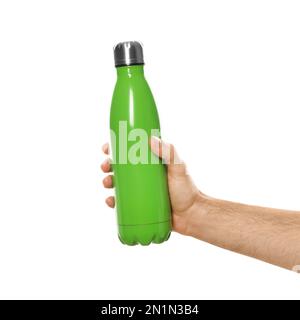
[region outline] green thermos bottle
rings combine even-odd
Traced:
[[[130,245],[140,244],[145,245],[152,243],[161,243],[169,238],[171,230],[171,211],[168,190],[166,167],[158,157],[152,153],[149,144],[150,135],[160,136],[160,129],[159,118],[154,99],[148,84],[144,76],[144,67],[143,50],[141,44],[135,41],[118,43],[114,48],[114,55],[117,74],[117,80],[112,99],[110,118],[113,178],[115,189],[119,239],[122,243]]]

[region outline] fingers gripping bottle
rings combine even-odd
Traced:
[[[111,105],[110,120],[112,155],[113,178],[115,189],[119,239],[122,243],[130,245],[140,244],[145,245],[152,243],[160,243],[168,239],[171,231],[171,213],[167,182],[166,167],[159,158],[150,151],[149,140],[151,135],[160,136],[160,127],[158,114],[153,96],[144,75],[144,64],[142,47],[140,43],[133,41],[120,43],[114,48],[114,55],[117,74],[117,80],[114,91]]]

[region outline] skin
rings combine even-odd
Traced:
[[[150,143],[151,148],[154,153],[166,161],[168,170],[168,179],[169,191],[172,209],[172,218],[173,230],[181,234],[199,239],[220,247],[295,271],[300,271],[300,212],[274,209],[231,202],[212,198],[200,192],[193,182],[187,171],[186,166],[183,162],[173,161],[179,159],[175,149],[172,145],[152,137]],[[108,188],[113,188],[112,175],[108,174],[103,180],[103,187]],[[101,168],[104,173],[111,173],[110,159],[108,158],[102,163]],[[115,198],[111,196],[105,200],[107,205],[111,208],[115,208]],[[105,144],[102,149],[105,154],[109,155],[109,145]]]

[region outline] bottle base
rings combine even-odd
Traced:
[[[168,240],[170,236],[171,230],[171,220],[163,222],[150,224],[132,225],[118,225],[119,231],[119,238],[122,243],[131,246],[139,244],[145,246],[154,243],[158,244]]]

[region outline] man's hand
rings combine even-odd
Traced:
[[[289,269],[300,270],[300,212],[283,210],[253,206],[216,199],[206,196],[197,189],[187,172],[185,164],[177,160],[178,156],[173,145],[167,144],[156,138],[151,138],[151,150],[167,164],[169,193],[171,201],[173,229],[177,232],[205,241],[223,248],[259,259]],[[113,177],[109,175],[104,178],[103,182],[104,188],[113,188]],[[111,172],[110,160],[106,159],[101,166],[103,172],[107,173]],[[106,199],[107,206],[114,208],[115,204],[115,198],[111,196]],[[103,150],[105,154],[109,155],[109,146],[105,143]]]

